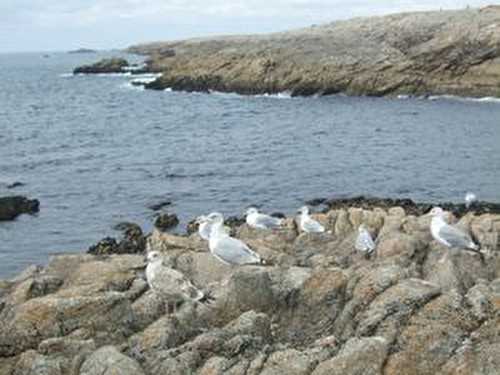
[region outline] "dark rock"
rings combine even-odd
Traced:
[[[169,206],[173,203],[169,200],[165,200],[154,204],[149,205],[148,208],[154,211],[158,211],[167,206]]]
[[[17,181],[12,183],[8,185],[7,184],[7,189],[13,189],[19,187],[25,186],[25,183],[24,183]]]
[[[75,50],[69,51],[67,52],[70,54],[85,54],[96,53],[97,51],[92,49],[84,48],[80,48]]]
[[[306,205],[311,206],[318,206],[323,204],[328,200],[325,198],[316,198],[314,199],[313,199],[306,201]]]
[[[0,221],[13,220],[18,216],[24,213],[32,214],[38,212],[39,212],[39,201],[35,199],[31,200],[25,197],[21,196],[12,196],[8,197],[0,197]]]
[[[276,218],[285,219],[286,217],[286,215],[280,212],[274,212],[269,215]]]
[[[155,218],[154,226],[159,229],[162,230],[166,230],[174,227],[179,224],[179,220],[177,216],[178,215],[173,214],[163,213],[159,215],[158,215],[156,219]]]
[[[110,237],[106,237],[98,242],[97,244],[90,247],[87,252],[94,255],[101,255],[114,254],[119,252],[119,249],[118,244],[115,238]]]
[[[104,238],[95,245],[91,246],[88,250],[88,253],[96,255],[115,254],[135,254],[144,252],[146,247],[146,239],[139,225],[132,223],[124,222],[116,225],[114,228],[123,231],[123,238],[119,243],[115,238],[109,237]]]
[[[124,72],[124,68],[128,67],[129,63],[125,59],[121,58],[110,58],[108,59],[104,59],[94,64],[90,65],[86,65],[75,68],[73,72],[75,74],[89,74],[112,73],[120,73]]]
[[[354,207],[369,210],[378,207],[386,210],[393,207],[402,207],[407,215],[414,215],[419,216],[427,213],[435,206],[441,206],[444,210],[452,212],[457,217],[461,217],[471,212],[477,215],[486,214],[484,213],[500,214],[500,203],[482,202],[475,202],[474,206],[467,209],[464,204],[460,203],[443,202],[429,203],[417,203],[410,199],[404,198],[381,198],[365,196],[357,196],[350,198],[336,198],[327,200],[323,203],[327,205],[325,212],[335,209],[345,209]]]

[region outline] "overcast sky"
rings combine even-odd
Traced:
[[[138,42],[173,39],[218,34],[248,33],[278,31],[341,19],[403,11],[464,8],[468,5],[478,7],[493,3],[500,4],[500,1],[464,0],[282,0],[0,0],[0,52],[17,51],[38,51],[65,50],[83,47],[103,49],[110,48],[121,48]]]

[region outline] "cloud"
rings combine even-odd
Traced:
[[[418,1],[404,0],[215,0],[54,0],[18,0],[14,1],[0,1],[0,31],[9,30],[8,36],[0,32],[0,48],[15,49],[17,41],[12,36],[18,37],[22,32],[31,33],[31,36],[23,37],[22,43],[29,43],[18,48],[27,49],[39,46],[36,38],[51,38],[54,48],[66,48],[64,44],[66,39],[71,37],[94,43],[98,47],[112,47],[151,39],[180,38],[203,34],[226,33],[246,33],[275,31],[353,17],[383,14],[392,12],[434,9],[462,8],[466,6],[481,6],[491,3],[491,0],[424,0]]]

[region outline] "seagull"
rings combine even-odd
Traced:
[[[212,228],[212,223],[209,222],[208,216],[203,215],[198,217],[195,221],[198,225],[198,233],[203,240],[209,241]],[[223,229],[228,235],[230,232],[230,228],[224,225]]]
[[[477,252],[479,252],[480,248],[472,239],[469,234],[465,233],[454,227],[446,223],[444,219],[444,211],[439,207],[435,207],[429,212],[432,217],[430,227],[431,233],[434,239],[440,243],[448,247],[453,247],[470,250]]]
[[[283,223],[283,219],[276,218],[265,214],[259,213],[257,209],[253,207],[247,209],[246,214],[246,222],[250,227],[258,229],[275,229],[280,227]]]
[[[304,232],[309,233],[320,233],[325,232],[325,228],[318,222],[310,217],[309,214],[309,208],[306,206],[302,206],[298,211],[299,214],[300,212],[299,225],[300,229]]]
[[[171,305],[175,313],[176,306],[185,300],[199,301],[205,298],[205,294],[197,288],[180,272],[163,264],[163,259],[158,251],[152,251],[147,254],[146,280],[151,290],[161,298],[167,300],[169,313]]]
[[[371,254],[375,249],[376,246],[370,233],[364,224],[361,224],[358,229],[358,235],[355,244],[356,251],[357,250],[367,254]]]
[[[465,196],[465,206],[467,210],[473,203],[477,201],[477,196],[473,193],[471,192],[467,192]]]
[[[212,213],[207,217],[212,226],[209,242],[209,247],[210,251],[217,259],[226,264],[234,265],[253,264],[261,264],[263,262],[259,255],[248,247],[245,243],[238,239],[231,237],[223,228],[224,219],[222,214],[218,213]]]

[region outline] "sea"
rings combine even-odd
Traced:
[[[84,76],[70,74],[74,67],[112,56],[125,56],[130,62],[141,63],[144,57],[110,51],[91,54],[43,53],[0,54],[0,196],[21,195],[40,200],[40,212],[35,215],[23,215],[12,221],[0,223],[0,278],[10,278],[32,264],[46,265],[50,256],[59,253],[84,252],[103,237],[121,235],[112,228],[123,221],[138,223],[146,232],[151,231],[156,212],[148,207],[158,202],[171,201],[164,211],[177,214],[182,221],[175,231],[183,233],[187,222],[197,216],[214,211],[241,216],[247,207],[254,205],[266,212],[281,212],[292,216],[306,200],[364,195],[383,197],[403,197],[425,202],[462,201],[466,191],[472,191],[482,200],[500,202],[500,101],[491,98],[465,99],[450,97],[408,97],[388,98],[335,96],[298,98],[288,94],[245,96],[229,93],[193,93],[145,90],[132,84],[133,80],[147,81],[155,77],[118,74]],[[24,184],[14,189],[6,188],[15,181]]]

